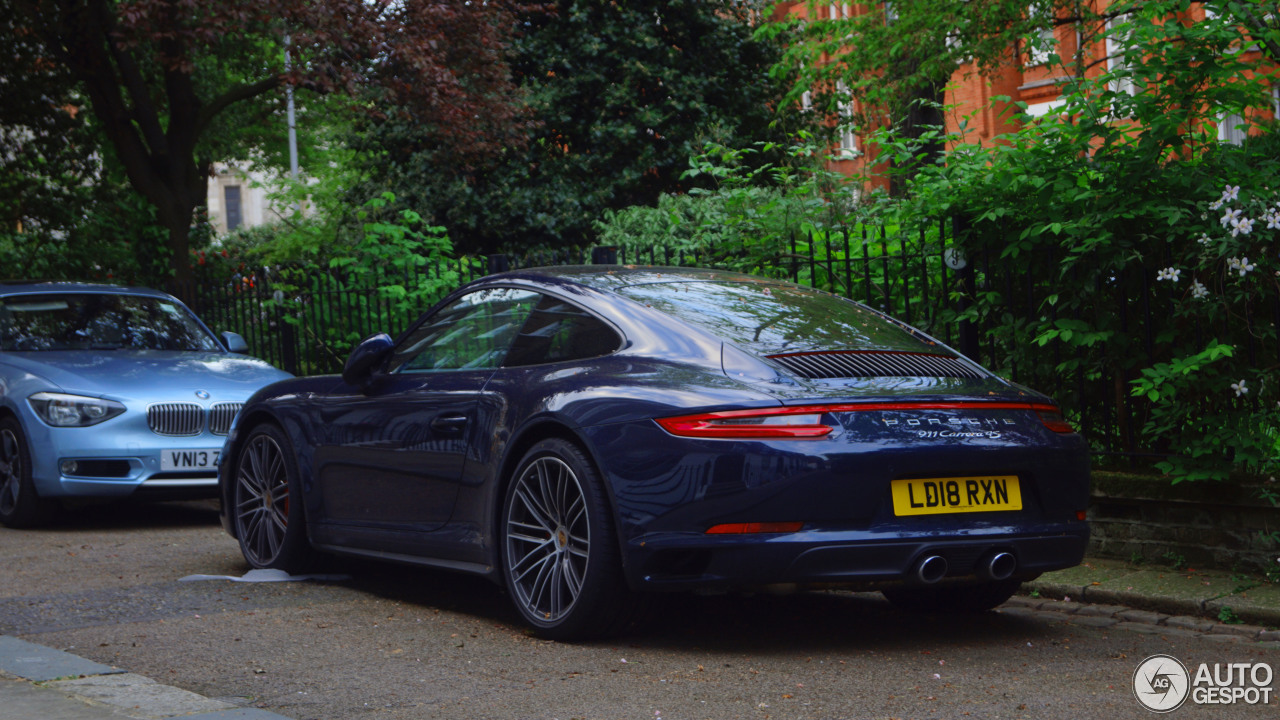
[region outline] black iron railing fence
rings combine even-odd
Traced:
[[[952,240],[950,223],[938,223],[935,227],[909,234],[871,226],[795,235],[781,252],[747,247],[694,252],[658,247],[637,250],[598,247],[589,251],[458,259],[396,272],[341,273],[277,269],[202,280],[187,288],[174,288],[211,327],[243,334],[255,355],[298,375],[340,372],[351,345],[376,332],[400,333],[439,298],[464,283],[494,272],[547,265],[616,264],[717,267],[790,280],[849,297],[920,328],[992,370],[1055,397],[1099,453],[1139,457],[1159,451],[1141,444],[1138,433],[1145,419],[1145,406],[1135,401],[1128,388],[1137,370],[1160,360],[1160,338],[1171,331],[1168,301],[1151,293],[1156,268],[1127,268],[1136,276],[1111,278],[1116,294],[1098,285],[1125,341],[1112,343],[1124,362],[1084,365],[1065,373],[1058,368],[1078,350],[1056,340],[1039,347],[1029,328],[1033,321],[1058,320],[1057,307],[1045,299],[1064,290],[1058,260],[1052,251],[1012,261],[995,246],[961,249]],[[1267,327],[1267,332],[1250,332],[1248,352],[1252,361],[1271,365],[1279,359],[1280,298],[1265,316],[1251,319]],[[987,298],[985,314],[970,318],[964,311],[979,295]]]

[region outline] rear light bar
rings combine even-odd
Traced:
[[[654,418],[656,422],[668,432],[681,437],[727,439],[798,438],[821,438],[835,429],[821,420],[824,414],[846,412],[925,410],[987,410],[1010,409],[1034,411],[1047,428],[1058,433],[1073,433],[1074,429],[1064,419],[1059,408],[1053,405],[1003,402],[876,402],[821,405],[787,406],[757,409],[724,411],[666,418]]]

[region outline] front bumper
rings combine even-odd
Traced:
[[[123,498],[137,494],[157,497],[192,498],[211,498],[217,495],[217,458],[226,437],[205,432],[198,435],[169,437],[155,434],[143,425],[140,430],[134,423],[105,423],[85,428],[51,428],[33,417],[26,417],[24,424],[31,455],[33,481],[39,495],[46,498]],[[177,468],[165,469],[163,457],[177,452]]]

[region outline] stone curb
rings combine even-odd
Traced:
[[[1280,643],[1280,631],[1259,625],[1218,623],[1204,617],[1168,614],[1156,611],[1140,610],[1124,606],[1048,599],[1029,595],[1016,595],[1000,607],[1000,612],[1015,615],[1044,612],[1071,616],[1074,624],[1095,627],[1117,627],[1131,631],[1203,637],[1208,636],[1212,639],[1235,640]]]
[[[189,720],[291,720],[284,716],[256,708],[246,708],[159,683],[148,678],[95,662],[58,650],[27,642],[14,637],[0,635],[0,682],[0,698],[0,704],[8,714],[0,713],[4,717],[51,718],[73,718],[77,720],[118,720],[123,717],[144,720],[164,720],[170,718]]]

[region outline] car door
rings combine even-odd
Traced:
[[[481,393],[540,296],[532,291],[498,287],[468,293],[443,306],[399,340],[388,361],[363,387],[344,387],[324,400],[319,408],[323,441],[317,444],[314,469],[318,488],[323,541],[409,554],[424,551],[409,535],[432,532],[450,519],[467,462],[468,449],[492,434],[493,416],[476,412]]]

